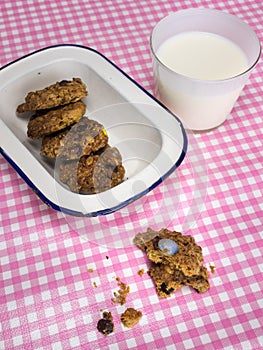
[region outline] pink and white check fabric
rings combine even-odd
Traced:
[[[263,254],[263,217],[262,213],[263,179],[263,65],[259,63],[227,121],[220,127],[210,132],[190,135],[190,149],[182,166],[162,184],[144,198],[119,212],[104,217],[80,219],[66,216],[47,207],[4,159],[0,157],[0,201],[1,205],[0,244],[0,349],[38,350],[101,349],[169,349],[259,350],[263,348]],[[173,1],[169,0],[115,1],[75,0],[47,1],[15,1],[0,3],[0,66],[4,65],[28,53],[47,46],[65,43],[72,43],[92,47],[105,55],[151,93],[153,88],[149,42],[150,32],[157,21],[171,12],[190,7],[206,7],[215,8],[235,14],[252,26],[262,42],[263,24],[263,8],[261,0],[226,0],[219,2],[212,0]],[[148,270],[145,255],[130,242],[137,232],[146,229],[148,225],[154,228],[182,229],[184,233],[191,234],[202,247],[206,266],[214,265],[216,269],[210,278],[211,289],[204,294],[198,294],[186,287],[167,300],[159,300],[150,277],[146,274],[138,275],[140,269]],[[120,315],[127,306],[142,310],[143,316],[138,325],[131,329],[124,328],[120,322]],[[106,337],[97,331],[96,326],[103,310],[111,311],[115,325],[114,333]],[[111,299],[117,288],[116,276],[131,287],[125,306],[113,304]]]

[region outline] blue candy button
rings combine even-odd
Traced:
[[[173,255],[177,253],[178,251],[178,246],[174,241],[169,239],[164,238],[159,240],[158,245],[159,249],[164,253],[168,255]]]

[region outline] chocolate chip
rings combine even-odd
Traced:
[[[174,288],[171,288],[167,290],[167,286],[164,282],[161,284],[161,288],[162,292],[163,292],[168,295],[172,293],[174,290]]]

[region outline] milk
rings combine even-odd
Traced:
[[[240,48],[231,41],[221,36],[215,34],[204,32],[184,32],[184,33],[174,36],[164,42],[157,51],[157,56],[167,67],[180,74],[196,79],[209,80],[228,79],[244,72],[248,67],[247,58]]]
[[[236,84],[228,84],[227,88],[224,88],[224,81],[235,77],[243,73],[249,68],[248,59],[241,49],[231,41],[221,36],[215,34],[204,32],[184,32],[184,33],[176,35],[163,42],[156,52],[156,57],[167,67],[159,67],[155,77],[158,97],[173,111],[182,119],[189,128],[198,130],[211,128],[222,123],[230,112],[244,85]],[[174,82],[172,79],[170,70],[177,73]]]

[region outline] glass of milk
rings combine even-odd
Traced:
[[[207,130],[218,126],[224,122],[231,111],[251,72],[259,59],[261,51],[259,39],[253,30],[244,22],[232,15],[221,11],[209,9],[188,9],[171,14],[161,20],[154,28],[151,34],[150,43],[153,60],[153,64],[155,88],[155,94],[158,99],[180,118],[186,128],[193,130]]]

